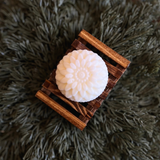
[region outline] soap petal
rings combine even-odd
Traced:
[[[63,62],[61,63],[57,66],[57,69],[61,70],[65,70],[66,69],[63,64]]]
[[[77,86],[77,82],[75,81],[72,85],[72,89],[73,89]]]
[[[77,90],[80,91],[82,90],[82,86],[81,83],[77,85]]]
[[[62,78],[63,80],[64,76],[59,73],[60,74],[56,74],[55,78],[57,78],[55,79],[61,81]]]
[[[72,96],[72,90],[69,90],[65,92],[65,94],[67,98],[71,98]]]
[[[75,70],[76,69],[76,65],[74,63],[70,63],[70,67]]]
[[[63,58],[63,62],[70,63],[70,59],[66,54]]]
[[[78,92],[78,90],[74,89],[73,88],[72,92],[73,97],[75,97],[75,99]]]
[[[95,85],[90,81],[87,81],[87,85],[89,88]]]
[[[74,79],[72,78],[68,80],[67,83],[70,84],[74,82]]]
[[[81,62],[81,67],[84,67],[86,63],[86,60],[84,58]]]
[[[60,70],[58,68],[56,73],[58,74],[58,72],[64,76],[66,75],[66,70]]]
[[[87,87],[86,83],[83,83],[82,86],[82,90],[87,91],[89,90],[88,85]]]
[[[68,71],[66,72],[73,73],[74,71],[74,70],[70,68],[65,69]]]
[[[76,60],[72,55],[70,58],[70,62],[74,64]]]
[[[80,93],[82,97],[86,97],[86,91],[82,89]]]
[[[83,59],[83,54],[79,54],[77,59],[78,59],[80,63]]]
[[[59,90],[61,91],[65,90],[65,88],[66,84],[62,83],[58,84],[57,82]]]
[[[69,78],[63,77],[65,78],[61,79],[61,83],[67,83],[68,79]]]
[[[79,67],[80,67],[80,63],[79,60],[76,60],[76,66]]]
[[[65,87],[65,91],[67,91],[71,89],[72,87],[72,85],[71,84],[67,84]]]
[[[76,96],[77,103],[78,102],[80,102],[82,98],[81,94],[78,92]]]
[[[64,64],[63,62],[64,67],[66,68],[70,68],[70,63],[65,62]]]
[[[73,74],[66,74],[65,77],[68,78],[72,78],[73,76]]]

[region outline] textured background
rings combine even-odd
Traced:
[[[153,4],[145,3],[141,3],[137,0],[132,1],[118,0],[80,0],[36,0],[4,1],[0,0],[0,5],[0,160],[107,160],[160,160],[160,56],[160,34],[159,1],[149,1]],[[128,70],[115,87],[83,131],[79,130],[35,97],[36,91],[40,89],[41,85],[62,57],[72,42],[77,36],[81,29],[85,29],[120,54],[128,59],[132,62]]]

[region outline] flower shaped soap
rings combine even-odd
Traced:
[[[96,98],[103,92],[106,87],[108,80],[108,70],[106,65],[102,58],[95,53],[91,51],[85,50],[74,50],[63,57],[63,58],[60,62],[57,67],[56,74],[56,82],[60,91],[64,95],[69,99],[73,101],[80,102],[87,102],[92,100]]]

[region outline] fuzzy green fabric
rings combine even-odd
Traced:
[[[40,0],[18,0],[16,1],[0,1],[0,106],[0,160],[102,160],[160,160],[160,153],[160,67],[160,29],[158,19],[159,7],[145,2],[136,4],[129,2],[118,0],[79,0],[48,0],[44,1]],[[57,64],[78,34],[82,29],[86,30],[123,56],[132,62],[128,69],[90,121],[84,131],[79,130],[58,114],[35,97],[35,93],[41,88],[41,84],[48,78],[50,73]]]

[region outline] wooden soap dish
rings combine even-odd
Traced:
[[[84,49],[91,50],[90,48],[92,48],[97,49],[97,53],[102,53],[110,60],[108,61],[104,60],[106,64],[108,69],[109,75],[108,83],[103,93],[97,98],[87,103],[82,103],[74,102],[68,99],[63,95],[61,93],[58,88],[56,84],[55,77],[55,70],[50,74],[50,78],[43,83],[41,90],[38,91],[35,96],[38,98],[65,118],[74,125],[81,130],[83,130],[86,126],[88,122],[92,117],[96,111],[100,106],[104,100],[105,100],[109,93],[116,84],[123,74],[131,62],[127,60],[127,59],[123,57],[90,34],[87,31],[83,30],[79,33],[78,38],[79,39],[75,39],[71,46],[71,48],[67,50],[66,54],[74,50]],[[69,107],[67,108],[62,106],[62,105],[51,98],[53,95],[59,98],[64,102],[66,103],[65,106],[68,105]]]

